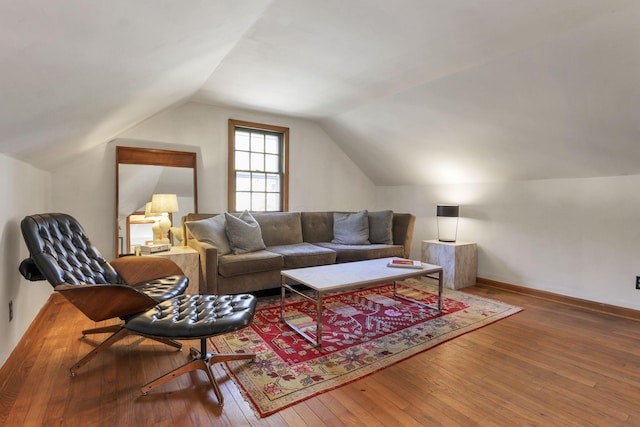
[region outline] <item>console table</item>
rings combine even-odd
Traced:
[[[200,294],[200,276],[199,253],[194,249],[187,246],[174,246],[168,251],[159,252],[143,256],[161,256],[169,258],[178,265],[189,279],[189,284],[186,293],[189,294]]]
[[[468,242],[442,242],[438,240],[426,240],[422,241],[421,262],[443,266],[443,276],[444,286],[453,289],[460,289],[466,287],[473,286],[476,284],[477,264],[477,247],[476,243]]]

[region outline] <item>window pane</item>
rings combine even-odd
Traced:
[[[238,170],[248,170],[250,169],[249,154],[248,152],[235,151],[235,169]]]
[[[252,185],[251,190],[255,192],[265,192],[266,190],[266,183],[265,174],[256,173],[252,173]]]
[[[230,119],[228,123],[234,123],[235,129],[230,135],[230,149],[233,155],[233,181],[229,183],[230,200],[234,210],[239,211],[246,209],[252,211],[281,211],[286,206],[287,194],[283,194],[284,171],[288,160],[283,158],[288,142],[285,138],[286,133],[280,133],[277,127],[257,125],[244,127]],[[287,134],[288,129],[282,128]]]
[[[250,149],[250,139],[249,141],[250,136],[249,132],[245,131],[236,130],[235,135],[235,148],[236,150],[240,150],[249,151]]]
[[[266,179],[267,180],[266,187],[266,191],[274,193],[279,193],[280,191],[280,176],[278,175],[271,174],[267,174]]]
[[[263,171],[266,169],[264,168],[265,162],[265,155],[260,153],[256,153],[252,152],[251,155],[251,170],[256,171]]]
[[[236,191],[251,191],[251,180],[250,173],[244,172],[237,172],[236,175]]]
[[[255,211],[265,211],[266,209],[265,198],[265,193],[263,192],[253,192],[252,195],[252,210]]]
[[[276,155],[271,155],[269,154],[265,156],[265,171],[270,172],[279,172],[279,157]]]
[[[266,211],[279,211],[281,210],[280,205],[280,194],[278,193],[267,193],[267,202]]]
[[[263,153],[264,151],[264,135],[259,133],[251,133],[251,151]]]
[[[274,154],[279,154],[279,137],[275,135],[266,135],[265,138],[265,150],[263,150],[267,153]]]
[[[236,195],[236,204],[235,211],[238,211],[251,210],[251,193],[247,192],[237,192]]]

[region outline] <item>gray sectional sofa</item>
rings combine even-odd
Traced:
[[[409,257],[415,218],[412,214],[387,211],[371,212],[363,211],[350,213],[329,211],[325,212],[277,212],[244,214],[254,221],[253,225],[244,224],[235,219],[243,215],[233,214],[233,218],[228,214],[189,214],[183,218],[185,243],[200,253],[201,283],[209,294],[220,294],[250,292],[279,287],[281,282],[280,270],[387,257]],[[232,233],[239,233],[234,229],[238,225],[247,233],[242,233],[234,239]],[[366,221],[362,222],[363,214]]]

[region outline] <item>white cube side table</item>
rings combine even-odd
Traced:
[[[476,243],[468,242],[442,242],[438,240],[424,240],[422,244],[421,257],[421,261],[431,264],[438,265],[443,267],[443,281],[445,286],[451,289],[460,289],[466,287],[473,286],[476,284],[477,264],[477,247]]]
[[[194,248],[186,246],[174,246],[168,251],[158,252],[148,256],[160,256],[169,258],[178,265],[189,279],[189,284],[185,293],[190,294],[201,294],[199,282],[200,273],[199,254]]]

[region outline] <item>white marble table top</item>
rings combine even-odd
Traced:
[[[391,282],[417,276],[423,276],[442,271],[442,267],[422,262],[422,269],[388,267],[387,265],[391,260],[400,258],[392,257],[362,261],[350,262],[319,266],[287,270],[282,270],[280,274],[319,292],[331,291],[379,283]]]

